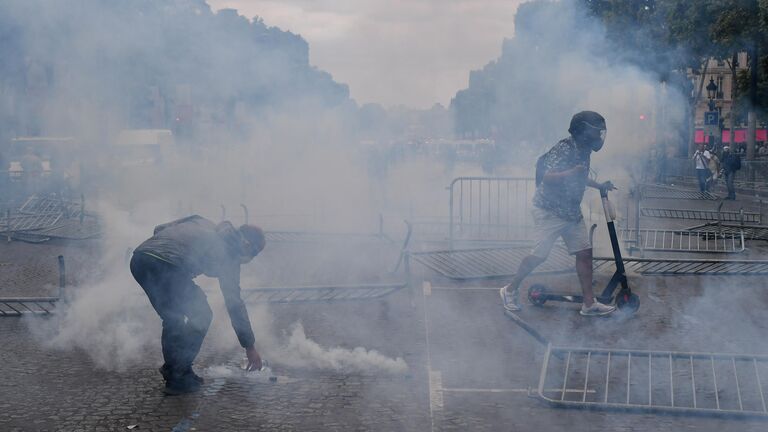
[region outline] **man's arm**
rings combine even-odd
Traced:
[[[246,351],[249,362],[247,370],[258,370],[262,368],[261,359],[254,346],[255,340],[248,314],[247,309],[241,297],[240,280],[240,266],[238,262],[226,267],[219,277],[219,282],[231,323],[240,344]]]
[[[599,183],[594,180],[588,177],[586,185],[593,188],[600,190],[605,189],[609,191],[617,189],[615,187],[610,180],[602,183]]]

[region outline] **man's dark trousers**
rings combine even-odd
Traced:
[[[707,180],[709,176],[709,170],[707,169],[696,169],[700,190],[701,192],[705,192],[706,190],[706,186]]]
[[[735,199],[735,189],[734,182],[735,172],[730,172],[726,171],[725,173],[724,171],[726,186],[727,186],[728,194],[728,198],[731,199]]]
[[[152,305],[162,320],[162,335],[161,339],[163,356],[165,361],[164,369],[169,372],[170,379],[177,379],[190,372],[192,363],[198,354],[212,319],[212,312],[203,291],[192,280],[188,272],[162,260],[143,253],[135,253],[131,259],[130,268],[134,277],[146,293]]]

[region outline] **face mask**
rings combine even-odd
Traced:
[[[592,151],[596,152],[598,151],[603,147],[607,133],[607,130],[603,129],[600,132],[599,138],[592,141],[591,146]]]
[[[251,243],[246,238],[241,237],[241,244],[240,263],[245,264],[251,261],[255,256],[258,252],[253,251],[253,247]]]

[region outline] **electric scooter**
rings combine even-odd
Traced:
[[[617,308],[625,313],[632,314],[638,310],[640,305],[639,297],[631,292],[626,275],[614,222],[615,212],[608,198],[608,190],[603,187],[600,191],[602,204],[605,215],[615,263],[616,271],[601,294],[595,297],[603,304],[611,304],[615,302]],[[528,298],[533,305],[542,306],[548,301],[583,303],[583,296],[564,293],[551,292],[545,285],[535,284],[529,289]]]

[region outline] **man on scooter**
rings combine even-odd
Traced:
[[[500,294],[505,310],[520,311],[519,288],[521,283],[536,267],[545,261],[558,237],[562,237],[570,253],[576,257],[576,269],[584,300],[579,314],[586,316],[608,315],[615,310],[614,306],[600,303],[595,299],[592,288],[592,250],[581,210],[581,203],[586,186],[610,190],[615,189],[611,182],[598,183],[589,178],[590,155],[603,147],[607,129],[605,119],[598,113],[591,111],[582,111],[572,117],[569,129],[570,136],[560,141],[538,159],[536,166],[536,189],[533,200],[533,209],[535,245],[530,255],[523,259],[512,281],[500,289]]]

